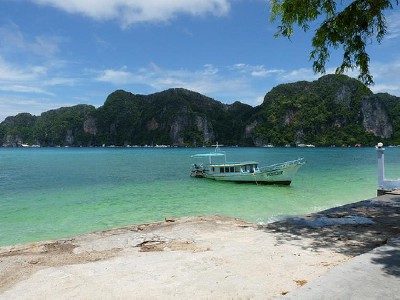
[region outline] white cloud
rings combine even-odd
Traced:
[[[263,103],[265,95],[257,97],[255,102],[256,104],[257,105],[261,105]]]
[[[29,0],[37,4],[48,5],[63,10],[69,13],[76,13],[84,15],[97,20],[117,20],[123,26],[128,26],[135,23],[148,22],[164,22],[172,19],[179,14],[186,14],[196,16],[207,14],[212,14],[217,16],[226,15],[230,9],[229,0],[137,0],[134,1],[130,0],[71,0]]]
[[[398,82],[398,79],[400,75],[400,60],[399,60],[388,63],[380,63],[376,61],[372,63],[371,64],[371,72],[373,75],[375,80],[376,79],[384,79],[384,78],[388,79],[392,78]]]
[[[232,70],[236,70],[242,73],[247,74],[254,77],[266,77],[284,73],[284,70],[280,69],[268,69],[263,65],[252,65],[240,63],[236,64],[231,67]]]
[[[385,38],[391,40],[389,39],[394,39],[399,37],[400,35],[400,13],[396,12],[388,15],[387,19],[387,23],[388,27],[387,34]]]
[[[311,68],[301,68],[299,69],[283,72],[277,77],[279,77],[281,81],[287,82],[304,81],[312,81],[317,79],[323,75],[319,74],[315,74]]]
[[[22,68],[17,65],[11,64],[7,62],[0,56],[0,85],[5,83],[14,82],[22,82],[31,81],[35,79],[40,75],[46,74],[46,68],[39,66],[29,66]]]
[[[203,73],[205,76],[210,75],[215,75],[219,72],[218,68],[215,67],[211,64],[206,64],[205,66],[204,64],[204,69]]]
[[[7,62],[4,58],[0,56],[0,92],[17,93],[24,93],[33,95],[36,94],[43,94],[51,96],[56,96],[55,94],[47,90],[48,87],[61,86],[73,86],[79,80],[76,78],[66,78],[58,76],[53,76],[47,67],[36,65],[32,66]]]
[[[375,62],[371,64],[371,73],[374,77],[375,84],[369,88],[375,93],[381,92],[384,93],[388,93],[396,96],[400,96],[400,87],[399,83],[400,73],[400,60],[389,63],[381,63]]]
[[[7,53],[14,54],[17,52],[21,53],[27,53],[32,54],[43,57],[51,57],[55,55],[59,50],[59,45],[63,38],[55,36],[40,35],[31,37],[32,38],[26,38],[17,25],[13,23],[11,23],[4,26],[0,27],[0,49],[3,53]]]
[[[53,109],[59,108],[63,106],[70,106],[74,105],[73,103],[63,102],[64,103],[56,102],[51,99],[41,97],[37,99],[31,99],[30,97],[24,96],[0,95],[0,121],[4,120],[7,116],[14,116],[20,113],[29,113],[33,115],[39,115],[43,112],[48,110]]]
[[[375,93],[388,93],[394,95],[400,96],[400,87],[397,85],[378,84],[376,84],[370,87],[370,89]]]
[[[133,83],[137,81],[138,81],[137,77],[132,73],[128,71],[126,67],[125,66],[117,70],[109,69],[102,71],[100,75],[96,78],[97,81],[106,82],[110,83],[114,85],[123,85]]]
[[[71,78],[53,77],[55,78],[50,78],[43,80],[43,85],[46,86],[74,86],[78,80],[77,78]]]
[[[0,91],[12,92],[23,93],[45,94],[50,95],[55,95],[40,88],[36,87],[29,86],[25,85],[0,85]]]

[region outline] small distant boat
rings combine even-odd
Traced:
[[[219,181],[242,182],[250,182],[260,184],[275,184],[290,185],[293,178],[301,166],[305,164],[303,157],[298,159],[275,164],[263,167],[259,167],[259,163],[255,161],[237,162],[226,162],[226,153],[220,150],[219,145],[217,144],[214,152],[210,153],[192,155],[193,158],[208,158],[208,164],[199,163],[192,164],[191,173],[192,177],[213,179]],[[216,157],[223,158],[223,161],[219,163],[212,162],[212,158]]]
[[[21,147],[28,148],[29,147],[36,148],[40,147],[40,145],[32,144],[33,145],[25,144],[20,144]]]
[[[311,144],[306,144],[300,143],[302,144],[297,144],[297,147],[304,148],[304,147],[309,148],[315,148],[315,145]]]

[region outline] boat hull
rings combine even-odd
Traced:
[[[203,178],[212,179],[218,181],[225,181],[243,183],[271,184],[290,185],[293,179],[299,168],[304,164],[300,163],[298,164],[292,165],[285,168],[281,168],[276,170],[268,170],[251,173],[218,173],[204,172]]]

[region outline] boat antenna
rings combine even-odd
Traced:
[[[223,146],[224,145],[219,145],[218,140],[215,145],[211,145],[214,147],[216,147],[215,150],[215,152],[219,152],[220,150],[219,146]]]
[[[218,140],[215,145],[211,145],[215,147],[216,147],[215,150],[215,152],[222,152],[224,156],[224,161],[226,164],[226,153],[225,151],[221,151],[219,147],[221,146],[225,146],[223,145],[219,145]],[[210,165],[211,163],[211,156],[210,158]]]

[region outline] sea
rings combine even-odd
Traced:
[[[262,166],[303,157],[307,164],[302,166],[290,186],[243,184],[216,181],[190,177],[191,154],[213,152],[213,148],[117,148],[0,148],[0,246],[44,240],[70,237],[79,234],[127,225],[161,221],[166,217],[173,218],[204,215],[225,215],[263,224],[291,216],[306,214],[374,197],[377,189],[377,156],[375,148],[260,148],[224,147],[228,161],[256,160]],[[385,152],[386,178],[398,178],[400,173],[400,148],[387,148]]]

